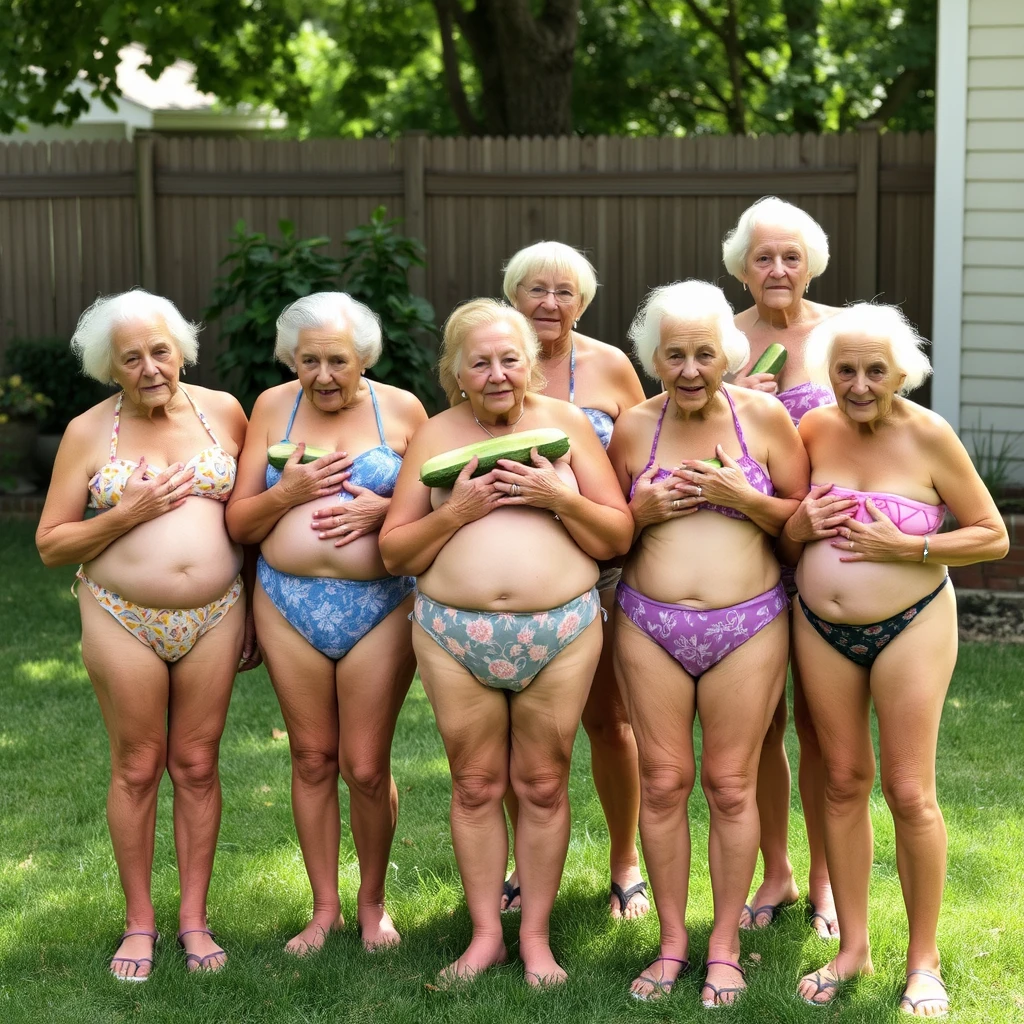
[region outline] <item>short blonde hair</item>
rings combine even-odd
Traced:
[[[564,274],[576,284],[581,300],[580,315],[586,310],[596,295],[597,285],[596,271],[590,262],[579,250],[558,241],[540,241],[516,252],[504,267],[503,291],[509,302],[516,306],[516,288],[525,281],[545,273]]]
[[[480,328],[503,322],[509,324],[520,341],[530,366],[529,391],[541,391],[546,383],[539,363],[540,343],[532,326],[524,315],[513,307],[489,298],[477,298],[458,306],[450,315],[444,325],[438,368],[440,382],[452,407],[464,401],[457,379],[459,365],[464,347],[470,335]]]
[[[635,356],[650,377],[658,378],[654,357],[661,340],[661,324],[666,317],[687,322],[714,321],[720,346],[726,358],[729,372],[735,372],[744,366],[749,356],[749,344],[745,335],[735,327],[732,308],[721,289],[707,282],[691,279],[658,287],[650,292],[638,312],[628,332],[628,337],[633,343]]]
[[[187,321],[170,300],[141,289],[134,290],[98,298],[80,316],[70,343],[72,349],[79,359],[84,374],[104,384],[113,384],[113,335],[116,327],[131,321],[162,321],[179,352],[185,365],[193,365],[197,362],[200,325]]]
[[[377,362],[382,352],[382,332],[379,318],[369,307],[343,292],[321,292],[310,294],[296,300],[283,310],[276,323],[277,336],[274,352],[275,358],[294,371],[296,367],[295,357],[302,330],[330,328],[350,330],[353,347],[363,368],[369,368]]]
[[[794,229],[800,237],[806,252],[808,268],[811,279],[819,276],[826,270],[829,260],[829,248],[827,235],[815,219],[798,207],[773,196],[766,196],[747,208],[741,215],[735,227],[726,235],[722,245],[723,261],[729,273],[742,282],[753,235],[756,228],[764,224],[784,226]]]
[[[844,335],[860,334],[888,343],[896,369],[907,376],[898,393],[905,395],[919,387],[932,372],[930,361],[921,349],[926,343],[900,309],[896,306],[864,302],[851,305],[818,325],[809,334],[804,346],[804,366],[813,382],[832,388],[829,370],[836,340]]]

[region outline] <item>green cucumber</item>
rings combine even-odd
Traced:
[[[716,458],[710,458],[708,459],[700,460],[704,463],[709,465],[714,468],[722,468],[722,462]]]
[[[765,373],[778,374],[787,360],[787,351],[784,346],[778,343],[773,343],[764,352],[751,369],[751,374]]]
[[[546,428],[488,439],[442,453],[426,461],[420,469],[420,479],[426,486],[446,488],[451,487],[462,470],[474,456],[480,461],[472,475],[479,476],[493,469],[499,459],[507,459],[526,464],[530,463],[531,449],[536,448],[540,454],[552,461],[562,456],[570,449],[569,437],[561,430],[554,428]]]
[[[267,457],[268,463],[279,471],[283,471],[285,465],[296,449],[298,444],[288,441],[283,441],[269,447],[267,451]],[[300,460],[304,465],[331,453],[327,451],[307,445]]]

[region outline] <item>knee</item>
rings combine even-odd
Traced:
[[[469,813],[476,812],[500,804],[507,788],[507,778],[486,771],[467,769],[465,770],[453,770],[452,779],[452,801],[453,809]]]
[[[114,783],[133,794],[139,796],[146,795],[157,788],[166,766],[166,749],[161,742],[128,744],[119,749],[112,760],[112,779]]]
[[[730,767],[719,767],[713,765],[704,767],[702,775],[702,783],[712,814],[726,818],[736,818],[753,809],[756,814],[756,772],[745,771]]]
[[[332,749],[293,748],[291,752],[293,773],[295,780],[306,786],[314,787],[329,782],[336,782],[339,772],[339,762],[337,753]]]
[[[181,752],[172,752],[168,760],[168,771],[175,786],[196,791],[207,791],[217,784],[218,772],[218,748],[195,747]]]
[[[527,804],[536,810],[550,812],[559,809],[567,800],[567,772],[554,765],[543,766],[539,765],[531,770],[516,775],[513,779],[513,787],[516,795],[522,804]]]
[[[372,757],[363,758],[345,758],[340,761],[340,774],[349,788],[365,796],[375,796],[390,785],[390,766],[388,762],[382,763]]]
[[[794,709],[794,723],[800,743],[801,754],[808,750],[815,751],[820,750],[817,736],[809,710],[804,702],[795,702]]]
[[[640,779],[642,805],[646,814],[652,814],[659,817],[670,814],[685,805],[692,791],[695,780],[695,775],[692,765],[688,770],[680,765],[661,764],[642,766]]]
[[[826,804],[834,808],[842,810],[865,805],[868,801],[874,780],[874,763],[836,762],[826,763],[825,780],[825,794]]]
[[[933,789],[919,778],[897,775],[886,777],[883,772],[882,788],[883,794],[893,816],[899,823],[912,826],[916,825],[929,824],[939,812]]]
[[[600,707],[592,708],[588,705],[582,717],[582,723],[590,741],[592,749],[597,748],[618,752],[635,751],[635,741],[632,729],[624,708],[620,703],[610,704]]]

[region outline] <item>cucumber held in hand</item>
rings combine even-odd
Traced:
[[[772,343],[765,351],[752,367],[751,374],[765,373],[778,374],[785,364],[787,357],[787,351],[784,346],[778,343]]]
[[[451,487],[462,470],[475,455],[480,461],[472,475],[479,476],[494,468],[499,459],[507,459],[526,464],[531,463],[531,449],[536,448],[539,454],[550,460],[558,459],[569,450],[570,444],[568,436],[558,428],[545,428],[497,437],[468,445],[442,453],[426,461],[420,469],[420,479],[428,487]]]
[[[711,458],[700,460],[704,463],[707,464],[713,468],[722,468],[722,463],[719,459],[715,458]]]
[[[267,452],[268,463],[279,471],[283,471],[285,465],[297,448],[297,444],[289,441],[283,441],[268,447]],[[327,451],[307,445],[300,460],[301,464],[306,464],[331,453]]]

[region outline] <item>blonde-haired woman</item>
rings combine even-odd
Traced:
[[[528,984],[545,985],[566,979],[549,945],[549,921],[569,841],[568,775],[573,740],[601,649],[597,561],[625,553],[633,528],[607,458],[585,415],[567,403],[539,395],[538,342],[530,323],[515,309],[484,299],[457,308],[445,326],[439,375],[453,407],[431,418],[412,438],[381,535],[381,552],[390,572],[417,576],[413,642],[423,683],[434,710],[452,771],[451,834],[474,931],[468,948],[441,973],[445,981],[468,978],[505,959],[499,903],[509,848],[501,801],[510,783],[520,802],[516,857],[523,886],[519,949]],[[553,463],[535,453],[527,466],[502,459],[492,471],[472,478],[476,460],[466,466],[450,490],[426,488],[418,479],[419,467],[430,457],[463,445],[544,427],[560,428],[570,437],[570,452]]]
[[[539,363],[546,380],[542,393],[578,406],[585,413],[602,445],[607,449],[620,413],[644,400],[643,388],[628,356],[621,349],[582,334],[576,327],[597,293],[597,278],[593,266],[579,250],[558,241],[541,241],[517,251],[505,266],[503,289],[508,300],[531,321],[540,343]],[[610,912],[613,917],[631,919],[644,915],[649,909],[645,881],[641,878],[636,840],[640,796],[636,744],[612,664],[612,629],[610,621],[605,624],[602,654],[582,717],[591,746],[591,772],[610,833]],[[615,566],[605,566],[597,585],[606,612],[613,608],[615,586],[622,572]],[[517,909],[520,899],[519,873],[514,870],[505,883],[502,900],[503,909]],[[514,830],[518,819],[513,793],[506,802]]]

